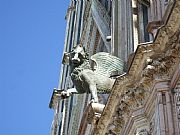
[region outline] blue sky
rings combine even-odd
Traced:
[[[62,51],[63,50],[66,22],[64,18],[69,4],[69,0],[0,0],[0,135],[49,135],[51,124],[53,117],[53,110],[49,109],[48,106],[51,96],[53,88],[58,86]]]

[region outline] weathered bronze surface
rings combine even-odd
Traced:
[[[123,69],[123,62],[121,59],[111,55],[109,53],[101,52],[91,56],[91,62],[96,66],[92,67],[91,68],[90,61],[88,58],[88,54],[85,51],[82,45],[78,44],[72,51],[68,53],[64,53],[63,64],[69,65],[71,70],[70,75],[74,85],[78,93],[82,94],[80,93],[90,92],[92,95],[92,101],[94,102],[98,102],[97,92],[98,93],[106,93],[110,92],[115,80],[111,78],[111,74],[114,72],[118,72],[122,73]]]

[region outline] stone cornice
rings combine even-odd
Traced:
[[[150,89],[155,82],[153,81],[167,79],[172,77],[174,73],[174,69],[179,65],[180,47],[180,15],[179,17],[180,11],[180,1],[175,2],[170,4],[167,10],[169,14],[166,15],[164,22],[164,26],[161,27],[156,35],[154,42],[150,43],[142,44],[137,47],[134,58],[128,71],[126,75],[123,75],[118,78],[117,79],[112,89],[112,91],[104,110],[98,123],[96,128],[95,135],[103,135],[106,133],[112,133],[119,134],[124,125],[127,120],[126,118],[133,112],[131,111],[144,105],[146,98],[149,95]]]

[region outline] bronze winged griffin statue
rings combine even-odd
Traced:
[[[92,102],[98,102],[98,98],[97,93],[110,93],[110,91],[114,83],[115,79],[114,79],[110,77],[112,72],[116,71],[121,72],[123,71],[123,66],[124,66],[123,62],[120,58],[113,56],[108,53],[102,52],[97,53],[91,56],[91,57],[89,61],[89,59],[88,55],[81,44],[78,44],[72,51],[67,53],[65,51],[62,63],[70,66],[70,73],[71,79],[75,87],[71,89],[65,90],[61,93],[67,97],[73,93],[80,94],[87,92],[88,93],[90,92],[92,95]],[[90,60],[93,62],[95,66],[91,68]]]

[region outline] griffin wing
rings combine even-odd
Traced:
[[[121,72],[123,71],[124,64],[123,60],[122,60],[119,58],[115,56],[110,55],[109,53],[104,52],[101,52],[97,53],[91,56],[91,60],[94,62],[95,62],[96,67],[95,68],[95,72],[99,73],[97,74],[101,74],[101,75],[110,77],[111,73],[112,75],[112,72],[116,71]]]

